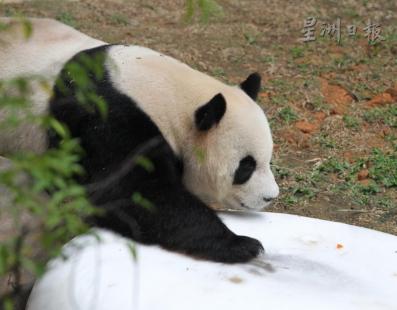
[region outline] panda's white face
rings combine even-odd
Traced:
[[[260,210],[269,205],[271,201],[279,195],[279,189],[270,167],[273,145],[270,128],[264,112],[253,100],[257,94],[248,92],[253,98],[246,94],[241,88],[234,88],[226,89],[212,99],[207,105],[206,110],[196,113],[196,118],[204,117],[200,124],[204,127],[197,130],[197,135],[194,140],[196,144],[189,160],[185,161],[185,167],[184,180],[190,190],[210,204],[219,204],[223,207],[233,209],[247,209]],[[210,120],[206,123],[206,116]],[[210,126],[211,118],[213,122]]]

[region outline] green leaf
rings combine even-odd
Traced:
[[[28,39],[32,34],[33,30],[32,25],[30,21],[26,19],[22,19],[22,24],[23,32],[25,39]]]
[[[146,171],[151,172],[153,172],[155,168],[154,167],[153,163],[147,158],[143,156],[137,156],[135,160],[135,163],[143,167]]]
[[[204,162],[206,154],[205,153],[204,149],[196,147],[194,150],[195,155],[199,162],[202,163]]]
[[[154,207],[152,203],[141,195],[140,193],[136,192],[134,194],[133,192],[132,199],[133,203],[134,203],[141,206],[142,207],[149,210],[153,210]]]
[[[103,98],[99,96],[94,93],[90,93],[89,96],[90,100],[96,105],[102,118],[105,119],[107,118],[108,111],[108,107],[106,102]]]
[[[4,275],[7,271],[8,267],[8,250],[6,246],[2,244],[0,246],[0,275]]]
[[[3,304],[4,310],[14,310],[14,305],[12,300],[10,299],[12,298],[6,297],[3,302]]]
[[[67,138],[69,136],[67,128],[57,120],[54,118],[50,118],[49,121],[50,127],[55,130],[56,133],[63,138]]]
[[[137,251],[135,244],[136,243],[128,242],[127,241],[127,245],[130,252],[135,262],[138,258]]]

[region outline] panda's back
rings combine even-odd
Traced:
[[[0,22],[10,27],[2,32],[0,42],[0,80],[7,80],[19,77],[26,77],[30,79],[31,92],[27,96],[32,104],[30,111],[37,116],[46,112],[51,93],[48,89],[52,87],[57,75],[67,60],[82,50],[105,44],[104,42],[92,38],[74,29],[55,20],[38,18],[30,18],[25,21],[32,25],[32,32],[29,37],[25,37],[21,21],[13,18],[0,18]],[[37,153],[43,152],[47,146],[46,133],[35,123],[23,123],[18,127],[0,131],[0,155],[6,156],[13,153],[31,151]],[[9,117],[4,109],[0,109],[0,123]],[[43,87],[42,82],[31,78],[33,75],[47,82],[47,87]]]

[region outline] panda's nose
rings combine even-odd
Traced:
[[[263,197],[263,200],[266,202],[270,202],[275,198],[271,197]]]

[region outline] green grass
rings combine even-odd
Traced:
[[[289,51],[293,59],[295,59],[300,58],[304,56],[304,49],[305,51],[304,47],[297,46],[299,47],[294,47],[290,48],[290,50]]]
[[[351,197],[351,201],[358,205],[381,207],[397,207],[397,202],[393,204],[391,199],[384,194],[386,188],[397,187],[397,153],[393,152],[389,153],[384,152],[380,149],[374,148],[370,156],[359,159],[352,163],[338,159],[334,157],[329,158],[320,165],[314,169],[309,179],[313,184],[320,179],[327,180],[327,175],[331,174],[335,174],[341,182],[331,185],[335,193],[342,193],[347,196]],[[358,172],[368,166],[369,174],[368,184],[361,184],[357,179]]]
[[[114,13],[116,14],[111,15],[111,21],[116,24],[126,26],[130,24],[128,17],[125,16],[125,15]]]
[[[342,174],[345,170],[349,168],[349,164],[347,162],[343,161],[339,161],[338,159],[332,157],[325,161],[317,168],[319,172],[328,173],[333,173]]]
[[[248,44],[251,45],[255,44],[257,40],[255,35],[254,35],[250,33],[244,33],[244,37]]]
[[[289,185],[286,189],[286,193],[281,198],[282,203],[286,205],[293,205],[297,203],[305,203],[317,197],[318,193],[329,191],[336,195],[346,198],[354,205],[369,207],[377,207],[386,210],[393,210],[397,207],[397,203],[386,189],[389,188],[397,188],[397,152],[386,153],[379,149],[374,148],[370,155],[358,159],[352,163],[333,157],[328,158],[320,164],[314,165],[312,169],[307,169],[297,172],[292,169],[287,169],[276,166],[275,173],[277,179],[286,180]],[[357,178],[357,173],[365,168],[368,168],[369,174],[367,183],[360,183]]]
[[[270,63],[275,63],[275,57],[271,55],[267,55],[265,56],[261,56],[260,59],[262,62],[267,64]]]
[[[212,75],[216,77],[225,77],[225,73],[224,69],[220,67],[217,67],[212,70]]]
[[[67,12],[60,12],[56,17],[57,20],[72,27],[76,28],[77,26],[77,21],[73,15],[71,13]]]
[[[278,117],[287,123],[289,123],[298,120],[298,116],[293,110],[290,106],[288,106],[283,108],[278,112]]]
[[[378,183],[386,187],[397,187],[397,152],[386,153],[379,149],[375,148],[372,153],[369,159],[371,164],[369,171],[369,176]]]
[[[336,140],[331,137],[326,133],[320,133],[320,134],[317,138],[316,136],[316,140],[321,147],[323,148],[330,149],[334,149],[337,147],[337,143]]]
[[[359,118],[353,116],[345,115],[343,116],[343,120],[344,122],[346,127],[352,129],[358,129],[361,123],[359,119]]]
[[[393,127],[397,127],[397,106],[392,104],[392,105],[386,107],[374,108],[368,111],[364,112],[363,118],[368,122],[371,123],[380,123]]]

